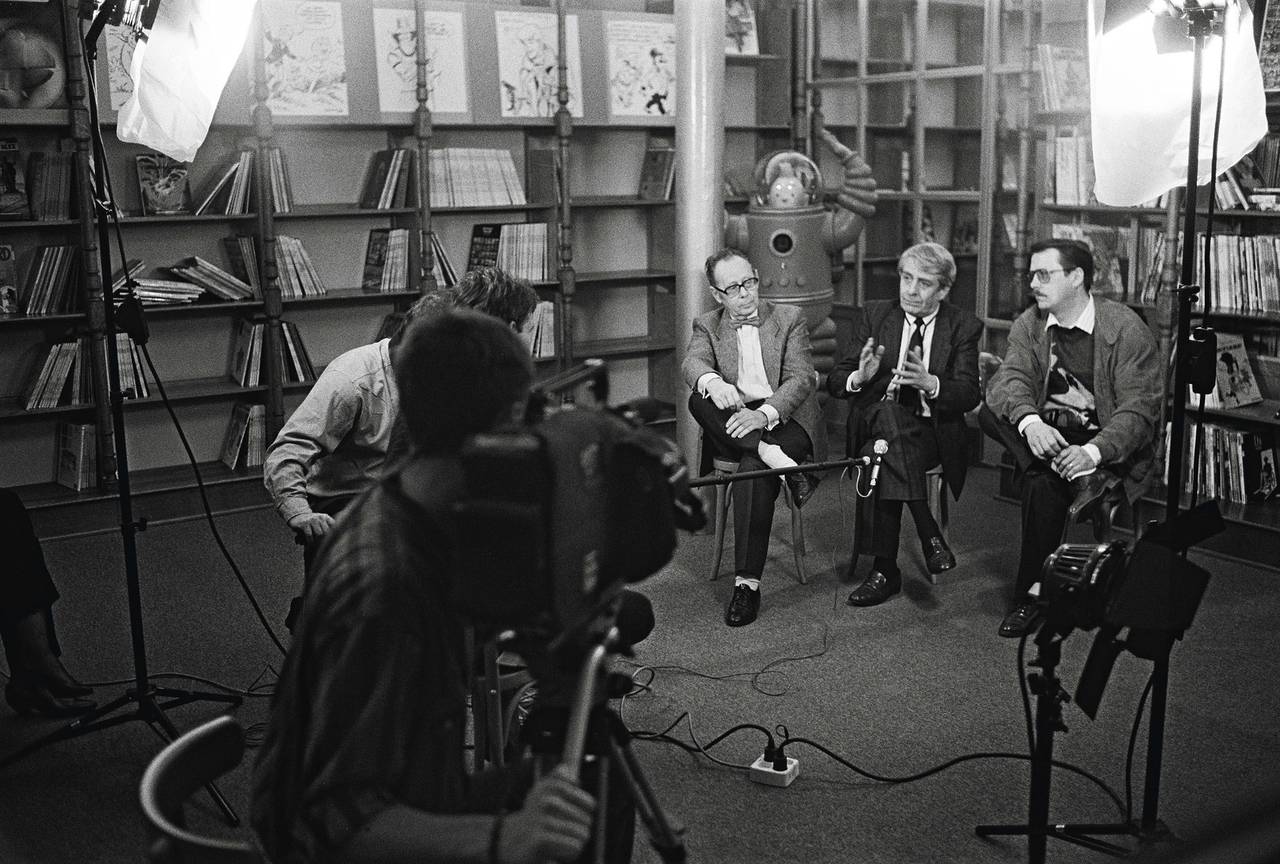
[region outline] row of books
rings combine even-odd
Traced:
[[[1083,49],[1042,43],[1037,46],[1039,64],[1042,105],[1047,112],[1072,112],[1089,110],[1089,79],[1087,58]]]
[[[1051,226],[1051,236],[1056,239],[1071,239],[1080,240],[1090,247],[1094,261],[1094,272],[1092,290],[1094,294],[1124,301],[1128,299],[1126,290],[1127,266],[1133,233],[1128,227],[1082,223],[1056,223]]]
[[[71,219],[75,170],[74,154],[69,142],[63,145],[66,149],[51,151],[33,151],[27,155],[24,171],[15,139],[5,139],[3,145],[7,151],[0,154],[0,170],[4,176],[0,183],[0,219],[31,219],[39,222]]]
[[[441,287],[449,287],[457,284],[458,280],[456,272],[436,232],[431,232],[430,237],[431,249],[433,254],[432,265],[432,274],[435,278],[437,285]]]
[[[266,323],[242,318],[237,328],[233,342],[228,371],[231,380],[245,387],[258,386],[262,379],[262,361]],[[284,381],[302,383],[315,380],[314,368],[297,327],[292,322],[282,321],[279,343],[279,354]]]
[[[464,206],[521,205],[527,203],[524,189],[510,151],[502,148],[468,148],[448,147],[430,151],[429,176],[432,207]]]
[[[1231,409],[1260,403],[1264,400],[1253,370],[1243,336],[1218,332],[1216,336],[1215,388],[1205,396],[1204,404],[1205,408]],[[1190,397],[1190,403],[1194,405],[1198,397]]]
[[[521,332],[521,337],[529,347],[531,354],[535,359],[552,358],[556,356],[555,307],[553,301],[543,300],[538,302]]]
[[[94,485],[96,478],[96,439],[94,424],[64,422],[58,424],[57,433],[55,461],[55,482],[76,491],[82,491]]]
[[[382,209],[405,207],[417,202],[414,166],[414,152],[407,148],[392,148],[374,152],[369,166],[358,203],[361,208]],[[435,191],[433,187],[432,203],[435,204]]]
[[[21,398],[25,410],[85,404],[92,392],[92,340],[88,335],[74,339],[61,341],[50,345],[38,371],[30,378]],[[149,380],[138,347],[126,333],[116,333],[115,337],[120,366],[120,385],[124,399],[145,398],[150,395]]]
[[[547,223],[478,223],[473,226],[468,259],[468,269],[484,266],[497,266],[514,276],[531,281],[546,281],[554,277],[554,257],[549,254],[549,233]]]
[[[46,315],[72,311],[78,297],[69,289],[73,283],[71,276],[76,269],[77,249],[74,245],[41,245],[36,251],[28,271],[27,284],[22,303],[23,311],[28,315]]]
[[[258,295],[253,286],[207,260],[199,256],[191,256],[181,263],[170,267],[169,271],[190,283],[199,286],[217,298],[230,301],[253,299]]]
[[[1199,285],[1206,286],[1204,297],[1205,307],[1211,311],[1247,314],[1280,313],[1280,239],[1280,235],[1247,236],[1228,234],[1215,234],[1212,241],[1211,256],[1199,255],[1197,261]],[[1164,264],[1164,233],[1151,229],[1154,234],[1154,251],[1138,301],[1153,304],[1157,298],[1160,272]],[[1205,249],[1204,234],[1197,233],[1198,249]],[[1181,260],[1182,237],[1179,231],[1177,260]]]
[[[240,149],[235,159],[220,172],[193,208],[189,180],[190,165],[159,153],[143,153],[135,158],[143,215],[210,214],[241,215],[250,212],[256,201],[253,166],[255,155],[253,149]],[[288,213],[292,211],[292,188],[284,153],[277,147],[267,148],[268,192],[273,213]]]
[[[1266,500],[1277,493],[1277,447],[1271,430],[1253,432],[1205,423],[1189,430],[1185,438],[1185,464],[1184,491],[1191,492],[1193,488],[1198,489],[1201,496],[1240,504]],[[1164,482],[1168,482],[1168,463],[1166,459]],[[1200,454],[1198,471],[1194,455],[1198,450]],[[1166,436],[1170,427],[1166,423]]]
[[[238,401],[233,408],[221,449],[221,461],[230,469],[259,467],[263,464],[266,442],[265,405]]]
[[[1053,167],[1048,176],[1053,179],[1052,201],[1065,205],[1089,205],[1097,202],[1093,194],[1094,182],[1094,172],[1092,160],[1091,138],[1088,134],[1075,133],[1055,136],[1051,156]]]
[[[361,289],[368,291],[391,292],[407,290],[409,285],[409,230],[405,228],[379,228],[370,230],[368,237]]]
[[[195,214],[218,213],[229,215],[241,215],[249,212],[253,185],[253,176],[252,169],[254,154],[252,150],[245,149],[240,151],[237,158],[214,182],[195,209]]]
[[[277,271],[279,276],[281,295],[285,299],[324,295],[328,290],[300,240],[290,236],[281,234],[276,236],[277,246]]]

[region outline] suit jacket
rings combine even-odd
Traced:
[[[956,498],[961,494],[968,463],[968,436],[964,414],[981,401],[978,360],[982,323],[971,313],[944,301],[939,307],[930,348],[929,372],[939,377],[940,387],[937,397],[927,401],[932,415],[923,419],[935,428],[944,478]],[[827,378],[827,388],[830,395],[851,400],[846,432],[848,455],[856,455],[862,448],[862,419],[866,411],[885,396],[901,349],[903,325],[906,317],[897,301],[875,301],[857,310],[854,320],[850,354],[837,364]],[[871,381],[856,392],[848,392],[847,385],[848,376],[858,368],[861,348],[872,337],[886,348],[878,371]]]
[[[807,325],[798,307],[773,303],[762,299],[759,303],[759,338],[763,363],[768,382],[774,392],[765,402],[777,410],[781,423],[794,418],[809,436],[816,460],[826,459],[825,427],[821,421],[816,391],[816,380]],[[694,319],[691,335],[682,364],[682,374],[689,387],[693,389],[704,374],[714,372],[730,383],[737,384],[739,372],[739,358],[737,334],[723,306]]]
[[[1091,441],[1098,447],[1103,464],[1130,463],[1132,468],[1124,479],[1129,500],[1135,500],[1151,482],[1155,460],[1154,446],[1161,403],[1164,397],[1163,370],[1151,330],[1136,313],[1121,303],[1095,296],[1094,361],[1094,397],[1101,429]],[[1015,425],[1025,416],[1038,412],[1045,402],[1049,367],[1050,344],[1046,328],[1046,315],[1033,306],[1017,317],[1010,331],[1005,359],[987,386],[986,403],[995,415]]]

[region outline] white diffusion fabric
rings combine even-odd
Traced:
[[[244,44],[256,0],[164,0],[148,37],[139,40],[133,53],[131,75],[135,88],[119,111],[118,128],[119,140],[143,144],[182,162],[191,161],[205,138],[223,89]]]
[[[1186,38],[1186,51],[1158,52],[1151,13],[1141,12],[1103,34],[1102,29],[1107,0],[1089,0],[1091,115],[1096,197],[1102,204],[1136,206],[1186,182],[1193,65],[1192,40]],[[1226,49],[1218,172],[1233,165],[1267,133],[1265,97],[1252,30],[1252,15],[1245,3],[1230,0],[1225,15],[1225,35],[1207,38],[1203,54],[1202,99],[1197,186],[1210,182],[1212,138],[1222,50]]]

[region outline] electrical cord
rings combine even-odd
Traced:
[[[1137,737],[1141,720],[1144,714],[1147,701],[1152,691],[1154,680],[1154,673],[1149,676],[1138,705],[1130,735],[1126,758],[1125,779],[1125,824],[1132,822],[1133,810],[1132,780],[1133,762]]]
[[[270,624],[238,564],[227,547],[217,527],[199,466],[184,430],[168,397],[163,382],[149,353],[145,340],[140,340],[138,345],[159,391],[162,403],[178,435],[195,478],[204,516],[217,546],[230,567],[262,627],[282,656],[287,652],[285,646]],[[90,60],[91,52],[85,51],[83,57],[85,66],[92,133],[90,137],[94,147],[94,153],[102,169],[105,188],[95,190],[100,208],[110,216],[126,281],[124,295],[126,299],[132,297],[132,287],[136,284],[128,271],[128,263],[118,209],[113,205],[115,201],[109,166],[98,118],[96,73]],[[110,291],[105,302],[115,303],[115,291],[107,287],[112,274],[101,274],[104,281],[104,293]]]

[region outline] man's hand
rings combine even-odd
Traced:
[[[706,383],[706,393],[716,407],[723,410],[728,409],[740,409],[744,407],[745,403],[737,387],[722,379],[714,379]]]
[[[335,521],[332,516],[321,513],[304,513],[295,516],[288,520],[287,526],[300,536],[308,544],[319,540],[331,529]]]
[[[742,438],[756,430],[765,428],[768,424],[768,419],[763,411],[743,408],[732,415],[726,424],[726,430],[732,438]]]
[[[858,368],[852,373],[853,386],[859,388],[867,385],[878,372],[881,360],[885,350],[883,345],[877,346],[874,337],[870,337],[860,351]]]
[[[1033,455],[1046,462],[1053,460],[1062,450],[1068,446],[1066,441],[1058,430],[1041,419],[1027,426],[1023,434]]]
[[[527,795],[522,809],[506,817],[500,836],[498,860],[504,864],[541,864],[546,861],[571,862],[578,858],[590,835],[595,798],[570,781],[566,768],[558,767],[550,774],[537,780]]]
[[[1053,459],[1052,466],[1056,473],[1067,480],[1071,480],[1083,472],[1096,468],[1097,464],[1093,459],[1088,450],[1079,445],[1070,445],[1061,450]]]
[[[893,369],[894,376],[890,386],[907,387],[914,387],[925,395],[932,395],[940,384],[939,378],[929,372],[922,359],[919,349],[914,349],[908,353],[903,362],[903,366]]]

